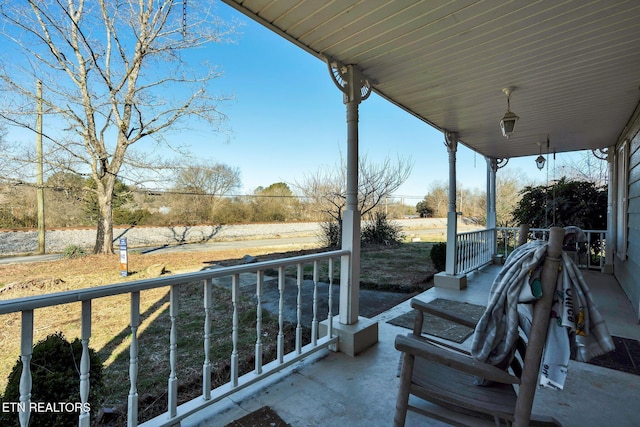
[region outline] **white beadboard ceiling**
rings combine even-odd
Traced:
[[[396,105],[438,129],[457,132],[462,143],[483,155],[496,158],[506,158],[538,154],[540,141],[545,152],[547,135],[550,139],[550,149],[557,152],[602,148],[615,144],[638,106],[640,98],[640,0],[606,0],[592,1],[528,0],[428,1],[391,0],[223,0],[228,4],[319,58],[330,57],[344,64],[355,64],[373,84],[374,91]],[[508,140],[501,135],[498,123],[506,111],[507,103],[502,88],[516,86],[511,96],[511,110],[520,117],[514,135]]]

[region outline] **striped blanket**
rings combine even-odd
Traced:
[[[474,358],[497,366],[507,366],[520,330],[527,334],[531,324],[532,304],[539,295],[539,274],[546,255],[547,245],[545,241],[532,241],[516,249],[509,257],[492,285],[486,310],[476,326],[473,338],[471,351]],[[614,345],[605,323],[595,304],[581,273],[570,257],[563,253],[562,258],[562,270],[558,277],[545,349],[543,355],[543,368],[540,378],[540,384],[547,387],[562,389],[566,378],[568,362],[570,358],[580,361],[585,361],[614,349]]]

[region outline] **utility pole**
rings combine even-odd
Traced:
[[[43,148],[42,144],[43,124],[43,113],[42,90],[42,83],[39,79],[37,82],[37,120],[36,124],[37,162],[37,210],[38,232],[38,254],[45,254],[45,224],[44,205],[43,182]]]

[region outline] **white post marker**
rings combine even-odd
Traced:
[[[121,238],[120,241],[120,270],[121,276],[128,276],[128,266],[127,243],[127,238]]]

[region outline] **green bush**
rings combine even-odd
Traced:
[[[14,216],[8,209],[0,209],[0,228],[6,228],[10,229],[15,228],[37,228],[37,216],[26,213],[19,217]]]
[[[430,257],[435,268],[437,272],[444,271],[446,268],[446,243],[442,242],[433,245],[430,252]]]
[[[400,225],[391,222],[383,212],[376,212],[373,218],[373,220],[365,222],[362,228],[361,240],[363,244],[382,244],[386,245],[399,244],[404,240],[405,236]]]
[[[341,224],[335,221],[329,221],[327,222],[321,223],[321,230],[320,239],[323,246],[331,248],[334,247],[340,247],[341,243]]]
[[[86,254],[85,250],[80,247],[76,245],[70,245],[66,246],[63,252],[62,257],[65,259],[76,258],[81,257],[86,255]]]
[[[119,209],[114,209],[113,214],[113,221],[114,225],[134,225],[145,224],[146,220],[152,215],[147,209],[140,209],[130,210],[121,208]]]
[[[72,342],[67,341],[61,332],[49,336],[34,346],[31,362],[32,385],[31,402],[42,404],[70,403],[75,405],[80,403],[80,374],[79,370],[82,352],[82,342],[77,338]],[[77,425],[80,411],[71,411],[65,410],[46,412],[31,412],[30,426],[59,426],[63,427]],[[98,397],[103,383],[103,368],[101,360],[93,349],[89,349],[90,365],[90,389],[88,401],[92,417],[98,413],[99,401]],[[3,402],[19,402],[20,393],[19,388],[22,369],[22,363],[19,358],[8,377],[7,384],[2,398]],[[0,416],[0,425],[5,426],[19,425],[17,412],[2,412]]]

